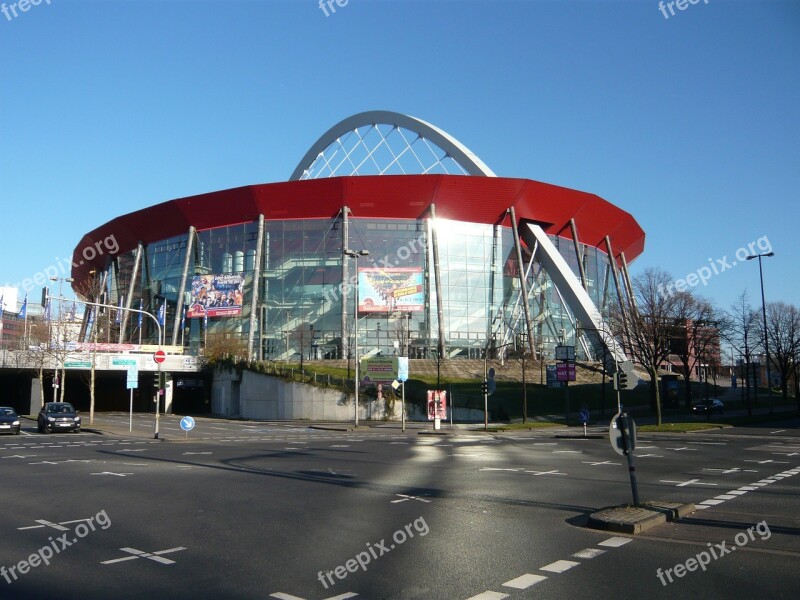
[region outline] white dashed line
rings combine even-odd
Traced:
[[[556,573],[562,573],[580,564],[580,563],[573,561],[563,560],[559,560],[540,568],[540,570]]]
[[[616,548],[624,545],[630,542],[632,538],[618,537],[613,537],[597,544],[598,546],[612,547]]]
[[[526,589],[539,582],[548,578],[545,576],[533,574],[526,574],[502,584],[503,586],[518,589]]]

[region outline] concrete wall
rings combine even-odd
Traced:
[[[240,375],[234,371],[216,371],[212,387],[212,413],[220,416],[262,420],[294,420],[299,419],[337,421],[350,421],[354,419],[353,399],[339,390],[286,381],[280,378],[247,371],[243,371]],[[382,420],[384,416],[384,402],[375,400],[367,403],[360,402],[359,419],[368,420]],[[400,406],[396,403],[396,416],[391,420],[400,420]]]

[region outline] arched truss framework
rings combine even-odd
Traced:
[[[351,116],[336,124],[319,138],[310,148],[291,175],[290,180],[300,180],[352,175],[423,174],[450,174],[495,177],[495,173],[469,149],[448,133],[431,124],[411,116],[389,111],[368,111]]]

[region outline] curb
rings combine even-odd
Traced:
[[[637,507],[626,505],[614,507],[609,507],[589,515],[588,524],[592,528],[622,533],[633,534],[642,533],[651,528],[669,521],[673,521],[693,513],[696,509],[694,504],[673,502],[654,501],[644,503]]]

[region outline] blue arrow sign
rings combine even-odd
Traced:
[[[190,416],[186,416],[181,419],[180,423],[180,427],[185,431],[191,431],[195,426],[195,419]]]

